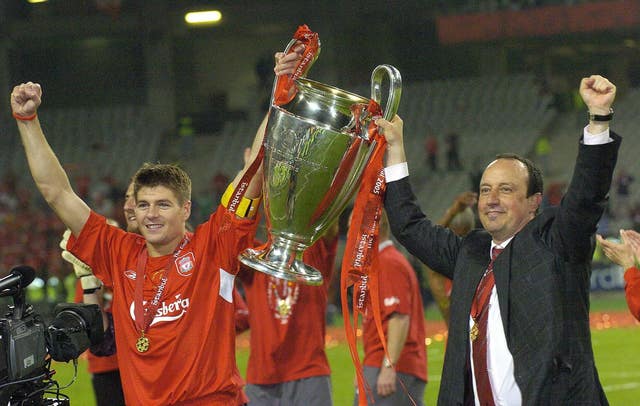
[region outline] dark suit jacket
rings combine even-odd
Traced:
[[[552,404],[607,404],[595,367],[590,336],[589,316],[590,264],[593,251],[596,226],[604,210],[621,139],[611,132],[614,142],[596,146],[580,145],[572,180],[561,206],[544,210],[518,232],[495,262],[494,271],[502,320],[508,347],[514,359],[514,376],[522,394],[523,405]],[[388,183],[385,204],[393,234],[410,252],[434,270],[454,280],[451,296],[449,334],[438,403],[442,405],[460,405],[472,401],[473,393],[467,365],[470,309],[475,290],[488,264],[491,237],[485,230],[475,230],[461,239],[449,230],[434,224],[419,210],[407,178]]]

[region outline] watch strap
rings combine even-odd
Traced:
[[[608,115],[600,115],[594,114],[590,112],[588,113],[589,121],[603,122],[607,122],[612,120],[614,113],[614,111],[611,107]]]

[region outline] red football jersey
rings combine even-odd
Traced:
[[[68,243],[68,250],[97,271],[95,275],[114,288],[112,308],[118,357],[126,404],[131,405],[169,405],[178,403],[193,405],[227,405],[240,403],[242,381],[237,369],[235,356],[234,310],[233,295],[234,279],[238,269],[237,254],[252,243],[257,223],[255,219],[241,219],[231,214],[221,206],[206,222],[200,225],[190,237],[185,246],[174,254],[160,257],[149,257],[146,265],[143,298],[145,302],[150,302],[157,289],[159,270],[168,263],[167,282],[154,318],[145,335],[151,342],[147,353],[136,350],[136,342],[141,334],[135,323],[134,299],[137,260],[145,241],[143,237],[106,224],[104,217],[92,212],[78,239],[71,237]]]
[[[414,270],[408,261],[391,243],[383,244],[379,253],[379,297],[383,329],[386,335],[389,318],[394,313],[410,315],[410,328],[401,355],[396,365],[397,371],[415,376],[425,381],[427,380],[426,337],[423,304],[418,281]],[[363,364],[372,367],[381,367],[384,356],[384,350],[376,329],[375,323],[371,312],[366,313],[363,323],[363,339],[365,354]]]
[[[325,352],[326,312],[330,280],[333,272],[338,240],[336,236],[330,242],[322,238],[304,252],[303,261],[320,271],[323,277],[323,284],[319,286],[311,286],[287,281],[243,267],[239,277],[242,281],[249,310],[250,338],[250,351],[246,379],[248,383],[265,385],[274,384],[315,376],[330,375],[330,369]]]

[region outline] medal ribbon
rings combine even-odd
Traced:
[[[378,132],[378,128],[371,120],[368,130],[370,140],[375,143],[374,150],[363,174],[362,182],[355,201],[342,264],[341,283],[341,298],[345,331],[356,373],[358,385],[358,405],[363,406],[367,405],[367,395],[371,397],[371,389],[365,381],[356,343],[356,331],[358,315],[365,313],[368,299],[378,334],[387,357],[388,353],[382,325],[379,300],[378,261],[379,227],[383,206],[384,195],[386,187],[383,164],[383,158],[386,148],[386,139]],[[351,321],[347,299],[347,289],[359,281],[358,290],[353,292],[353,314],[354,322]],[[372,100],[367,108],[372,116],[382,116],[379,105]]]
[[[134,296],[135,310],[134,308],[135,320],[135,324],[138,330],[143,334],[146,332],[154,318],[167,282],[167,273],[171,260],[177,258],[190,240],[191,233],[187,233],[172,255],[167,259],[161,270],[162,276],[153,298],[147,307],[144,306],[144,300],[143,296],[145,272],[148,256],[146,244],[145,243],[138,254],[136,270],[136,282]]]

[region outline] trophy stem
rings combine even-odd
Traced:
[[[252,249],[247,249],[238,256],[241,263],[251,268],[278,278],[309,285],[321,285],[323,281],[322,275],[319,271],[312,267],[303,263],[302,258],[303,251],[309,246],[303,244],[297,243],[280,237],[274,236],[272,242],[262,250]]]

